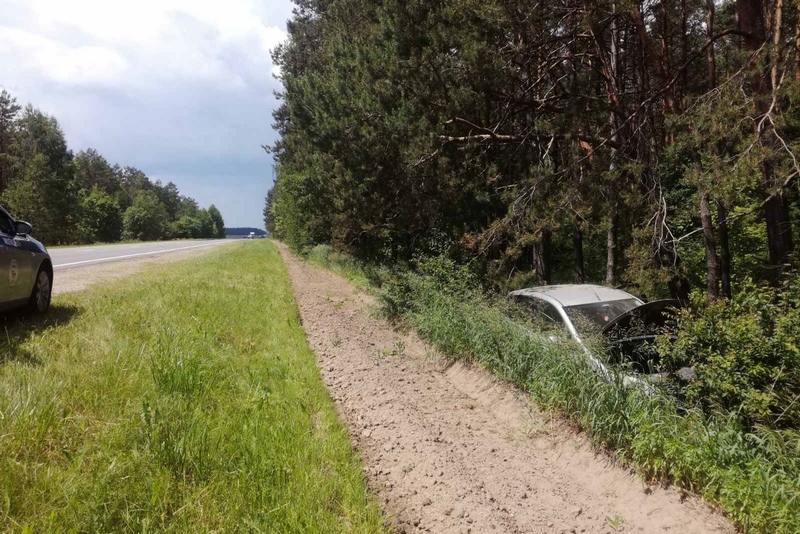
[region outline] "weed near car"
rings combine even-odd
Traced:
[[[2,342],[5,357],[0,363],[0,531],[157,531],[384,532],[382,513],[366,492],[359,465],[317,373],[314,357],[307,345],[282,261],[272,243],[263,242],[210,252],[203,260],[153,267],[134,278],[56,299],[52,316],[44,320],[8,320]]]

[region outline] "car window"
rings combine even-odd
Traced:
[[[0,212],[0,232],[7,234],[12,236],[16,234],[14,230],[14,226],[13,222],[8,215],[1,211]]]
[[[609,323],[619,316],[641,305],[641,302],[637,299],[623,299],[614,301],[601,302],[565,307],[565,310],[578,331],[583,334],[590,334],[599,333]]]
[[[539,323],[545,328],[563,328],[565,325],[557,309],[552,304],[537,298],[523,297],[513,299],[520,304],[527,310],[533,313],[531,318],[536,322]]]

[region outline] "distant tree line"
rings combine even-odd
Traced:
[[[279,175],[267,198],[265,221],[270,232],[300,248],[326,242],[366,260],[390,263],[441,253],[482,268],[485,280],[498,287],[591,280],[626,287],[653,298],[686,286],[704,289],[710,302],[728,295],[748,277],[775,284],[794,262],[794,245],[799,223],[797,150],[800,143],[800,4],[778,0],[693,0],[641,2],[560,0],[532,5],[504,0],[423,2],[348,0],[301,0],[288,27],[289,39],[273,54],[283,79],[282,104],[274,119],[282,139],[273,147]]]
[[[200,208],[194,199],[180,194],[174,183],[153,182],[137,168],[112,165],[93,148],[73,154],[56,119],[29,105],[23,108],[6,90],[0,93],[0,202],[13,216],[33,223],[35,236],[48,244],[111,242],[122,240],[157,240],[179,238],[221,238],[225,236],[223,219],[217,207]]]

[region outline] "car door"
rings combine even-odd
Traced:
[[[16,235],[14,220],[4,210],[0,210],[0,239],[2,239],[4,251],[3,266],[4,270],[0,274],[0,282],[8,288],[7,300],[12,301],[26,299],[31,293],[31,267],[32,253],[24,249],[23,242],[25,237]]]
[[[12,223],[10,217],[0,209],[0,307],[4,307],[9,303],[17,299],[10,281],[11,277],[9,272],[9,268],[15,255],[14,249],[15,247]]]

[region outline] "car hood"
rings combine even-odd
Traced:
[[[655,337],[657,329],[665,325],[670,316],[669,310],[682,307],[678,300],[667,299],[647,303],[632,309],[615,318],[602,329],[602,335],[614,341],[632,337]]]

